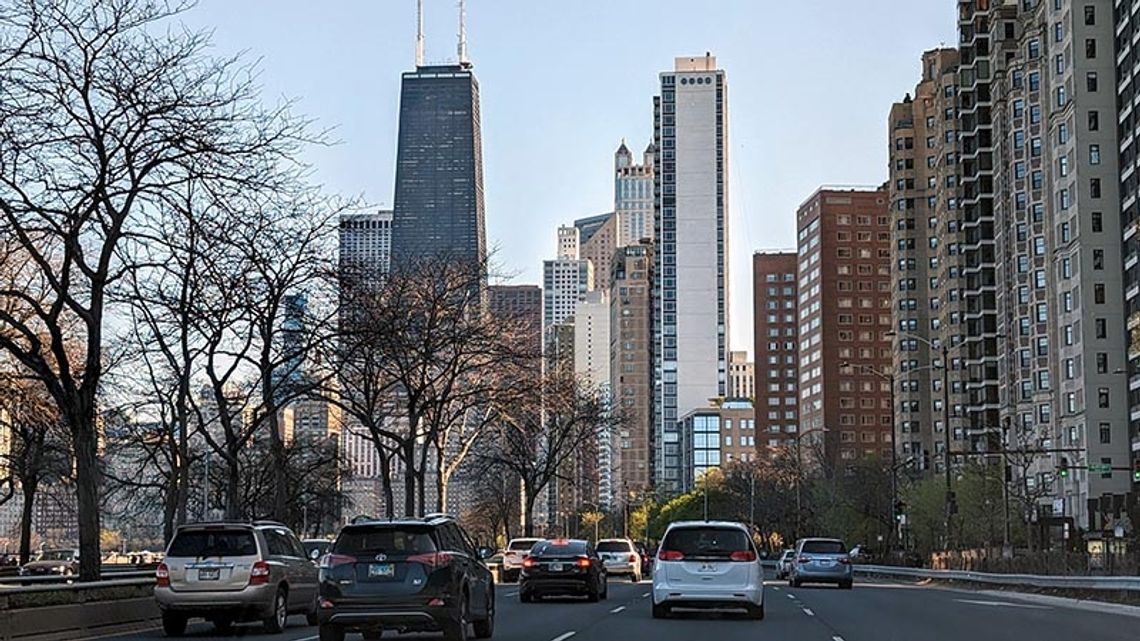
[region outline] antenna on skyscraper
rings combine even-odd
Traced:
[[[459,0],[458,4],[459,12],[458,51],[458,59],[460,64],[467,62],[467,48],[465,24],[466,17],[465,6],[465,0]]]
[[[424,62],[424,32],[423,9],[423,0],[417,0],[417,25],[416,40],[415,63],[417,68],[423,66]]]

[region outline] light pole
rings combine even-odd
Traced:
[[[883,372],[869,365],[861,364],[857,366],[863,371],[869,372],[887,381],[889,385],[889,397],[891,410],[890,414],[891,444],[891,504],[890,509],[893,522],[895,519],[895,512],[899,501],[897,477],[898,466],[897,457],[896,423],[895,414],[896,408],[895,385],[896,380],[893,372]],[[840,367],[851,366],[850,362],[843,362]],[[898,528],[897,522],[891,532]],[[894,543],[894,536],[889,540]]]

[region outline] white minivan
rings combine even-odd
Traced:
[[[736,522],[693,521],[670,523],[662,540],[653,568],[652,617],[667,618],[675,608],[744,609],[752,619],[764,619],[763,573],[756,549],[746,526]]]

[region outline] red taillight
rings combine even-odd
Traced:
[[[420,563],[434,569],[444,567],[448,565],[452,562],[452,555],[447,552],[434,552],[430,553],[420,554],[409,556],[406,562],[413,563]]]
[[[630,554],[628,559],[630,563],[635,563],[639,561],[639,559],[638,555],[634,554]]]
[[[576,562],[578,567],[583,568],[589,568],[591,564],[591,560],[588,558],[581,557],[583,558],[578,558]]]
[[[739,551],[731,553],[730,558],[731,561],[744,562],[753,562],[757,560],[757,556],[754,551],[747,550],[749,551]]]
[[[355,563],[356,559],[354,557],[350,556],[329,553],[320,558],[319,565],[320,569],[332,569],[342,565]]]
[[[536,561],[531,557],[528,556],[523,559],[522,563],[522,567],[528,569],[536,567]]]
[[[160,563],[157,567],[155,573],[156,583],[156,587],[170,587],[169,568],[165,563]]]
[[[251,568],[250,573],[249,585],[263,585],[268,583],[270,572],[270,567],[268,563],[264,561],[256,561]]]
[[[838,562],[841,564],[847,565],[851,563],[850,559],[846,557],[838,558]]]
[[[319,604],[322,609],[330,609],[335,607],[335,603],[327,599],[321,599]]]
[[[661,561],[680,561],[684,559],[684,555],[682,552],[674,550],[661,550],[658,557]]]
[[[445,605],[445,603],[442,599],[438,598],[432,598],[428,603],[428,607],[441,607]]]

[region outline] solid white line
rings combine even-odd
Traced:
[[[627,606],[620,606],[618,607],[613,609],[609,612],[616,614],[621,612],[625,610]]]
[[[552,641],[564,641],[576,635],[576,631],[570,631],[552,639]]]
[[[803,608],[804,613],[808,616],[815,616],[813,611],[812,610],[807,608]]]
[[[995,601],[991,601],[964,599],[954,599],[959,602],[976,605],[1000,607],[1007,607],[1031,609],[1050,609],[1048,606],[1027,604],[1023,603],[1015,603]]]

